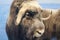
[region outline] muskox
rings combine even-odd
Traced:
[[[40,40],[41,34],[42,36],[45,30],[45,27],[42,20],[44,20],[47,19],[45,20],[49,19],[50,15],[48,17],[44,18],[42,18],[41,13],[43,12],[42,8],[40,8],[39,4],[35,1],[27,0],[23,1],[25,0],[14,0],[11,7],[10,12],[6,25],[6,31],[8,38],[8,40]]]
[[[42,9],[44,10],[42,14],[42,17],[46,17],[50,14],[49,13],[48,14],[49,10],[51,10],[52,15],[50,17],[48,20],[44,20],[44,22],[43,22],[45,26],[45,31],[43,39],[46,40],[51,40],[53,38],[57,39],[55,40],[60,40],[60,9],[46,9]]]

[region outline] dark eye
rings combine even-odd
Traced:
[[[37,14],[37,12],[29,11],[25,14],[28,16],[32,17]]]
[[[27,16],[28,17],[34,17],[34,15],[35,15],[39,12],[35,12],[28,10],[30,11],[27,10],[23,16],[23,18]]]

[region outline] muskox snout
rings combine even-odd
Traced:
[[[34,23],[34,25],[36,29],[35,28],[33,37],[37,37],[37,38],[42,36],[45,30],[45,26],[44,26],[43,22],[40,21],[40,23],[37,19],[35,22],[37,23]]]
[[[42,21],[41,22],[38,18],[34,18],[30,20],[31,19],[26,19],[25,17],[22,21],[23,28],[26,29],[24,31],[26,34],[25,33],[26,38],[36,38],[34,37],[39,38],[43,35],[43,34],[45,30],[45,27]],[[27,32],[25,32],[25,31],[26,31]]]
[[[33,37],[41,37],[44,32],[44,30],[41,30],[37,29],[34,33]]]

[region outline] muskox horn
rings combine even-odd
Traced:
[[[20,9],[18,15],[17,14],[18,19],[17,17],[15,25],[16,24],[17,26],[20,22],[22,17],[26,11],[27,10],[26,6],[24,9],[24,7]]]
[[[52,13],[52,11],[50,10],[45,11],[50,13],[49,14],[48,17],[44,18],[43,18],[41,14],[41,20],[47,20],[51,17]]]

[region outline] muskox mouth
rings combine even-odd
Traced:
[[[44,32],[44,30],[36,30],[33,36],[33,37],[37,37],[37,38],[42,36]]]
[[[38,31],[36,31],[37,33],[41,35],[42,34]]]
[[[41,38],[42,33],[38,31],[37,30],[34,34],[33,32],[27,35],[25,35],[24,40],[36,40]]]

